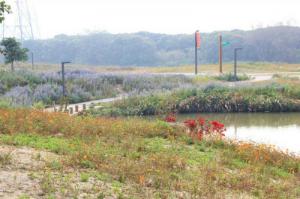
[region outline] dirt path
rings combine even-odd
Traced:
[[[29,196],[35,198],[40,198],[43,194],[39,179],[32,177],[34,173],[46,167],[47,164],[60,158],[56,155],[48,152],[39,151],[23,147],[24,148],[18,148],[10,146],[0,146],[0,198],[11,199],[15,198],[19,198],[23,196]]]
[[[17,148],[17,147],[4,145],[6,146],[0,146],[0,199],[21,199],[19,198],[27,199],[32,198],[37,199],[56,198],[60,199],[65,198],[96,198],[101,195],[106,199],[112,199],[117,198],[116,193],[114,193],[114,189],[111,183],[100,180],[94,176],[89,177],[88,179],[83,181],[81,175],[84,170],[62,169],[59,168],[60,162],[64,157],[45,151],[39,151],[35,149],[24,147]]]

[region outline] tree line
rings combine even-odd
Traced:
[[[100,32],[87,35],[72,36],[62,35],[58,35],[51,39],[30,41],[25,41],[24,46],[34,53],[36,62],[53,63],[57,63],[63,60],[70,60],[74,63],[82,64],[97,65],[140,66],[175,65],[192,64],[194,61],[194,35],[190,34],[170,35],[145,32],[141,32],[129,34],[112,34],[105,32]],[[222,33],[224,42],[230,42],[229,46],[224,47],[224,61],[232,61],[233,57],[233,48],[242,46],[243,50],[239,55],[239,59],[245,61],[262,61],[275,62],[300,63],[300,28],[296,27],[279,26],[247,31],[236,30],[224,32],[202,33],[202,44],[199,53],[199,57],[200,63],[218,63],[218,35]]]

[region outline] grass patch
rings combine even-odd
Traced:
[[[80,181],[83,182],[88,182],[88,181],[90,177],[90,175],[86,173],[81,173],[80,177]]]
[[[10,145],[19,146],[27,146],[39,149],[45,149],[58,154],[65,154],[71,151],[73,149],[69,148],[71,147],[71,141],[66,140],[61,138],[57,138],[49,136],[47,137],[42,137],[38,135],[29,134],[18,134],[14,136],[7,135],[3,134],[0,134],[0,139],[2,143]]]

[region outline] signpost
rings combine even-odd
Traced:
[[[223,42],[222,41],[222,46],[225,47],[230,45],[231,43],[227,41]]]
[[[198,48],[200,48],[201,43],[201,39],[199,31],[197,30],[195,33],[195,75],[199,74],[198,73]]]
[[[223,38],[221,34],[219,36],[219,71],[222,75],[223,71],[223,47],[229,46],[230,44],[231,43],[227,41],[223,41]]]
[[[237,80],[237,52],[240,50],[242,50],[242,48],[235,48],[234,51],[234,76],[236,82]]]

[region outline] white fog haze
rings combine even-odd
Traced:
[[[141,31],[146,31],[158,33],[176,34],[183,33],[191,33],[198,29],[202,32],[210,32],[220,30],[230,30],[235,29],[250,30],[255,28],[279,25],[289,25],[298,26],[300,21],[299,7],[300,3],[298,0],[284,0],[268,1],[255,0],[249,1],[229,0],[225,1],[217,0],[153,0],[149,1],[143,0],[88,0],[84,1],[74,0],[28,0],[29,8],[33,23],[35,27],[35,35],[40,38],[49,38],[59,34],[65,34],[69,35],[84,34],[91,32],[106,31],[113,33],[129,33]],[[6,22],[7,30],[7,34],[12,27],[16,26],[16,22],[15,15],[9,15]],[[8,1],[14,8],[15,0]]]

